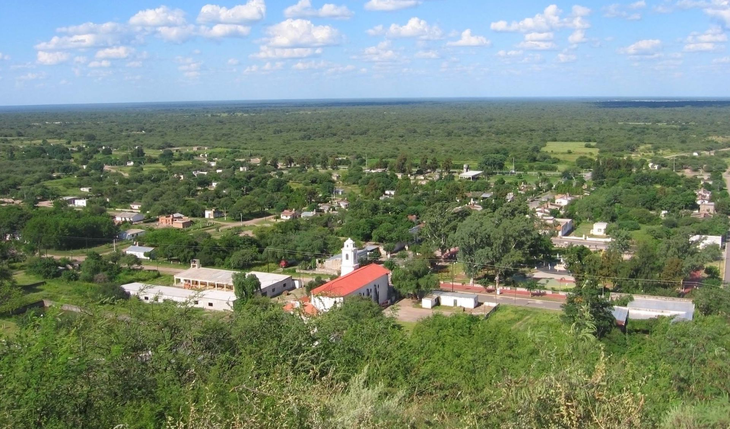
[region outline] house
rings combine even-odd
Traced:
[[[463,168],[463,172],[459,174],[459,178],[461,179],[470,180],[475,180],[482,175],[483,171],[470,171],[470,168],[468,164],[464,164]]]
[[[422,307],[429,309],[439,305],[453,307],[460,307],[468,309],[475,309],[479,304],[477,295],[473,294],[458,293],[454,292],[433,291],[433,292],[422,299]]]
[[[78,207],[86,207],[87,205],[87,199],[76,197],[64,197],[62,198],[69,206]]]
[[[555,204],[561,207],[566,207],[569,203],[575,199],[575,197],[573,196],[568,195],[564,195],[560,194],[562,195],[556,195],[555,200]]]
[[[306,211],[301,213],[301,218],[311,218],[316,216],[316,212],[312,211]]]
[[[167,226],[179,229],[184,229],[192,226],[192,222],[190,219],[179,213],[176,213],[171,215],[159,216],[158,219],[158,226]]]
[[[114,216],[115,223],[122,223],[126,222],[131,223],[138,223],[145,219],[145,215],[140,213],[124,212],[123,213],[119,213]]]
[[[198,260],[192,260],[190,269],[174,275],[174,285],[186,289],[199,289],[234,290],[233,277],[238,271],[205,268],[201,267]],[[251,272],[247,273],[255,275],[259,280],[261,284],[260,296],[275,297],[286,291],[295,289],[297,285],[291,276],[270,273],[256,272]]]
[[[136,296],[144,302],[150,303],[155,302],[172,301],[190,306],[209,310],[226,311],[231,311],[233,308],[233,302],[237,299],[233,291],[214,290],[207,290],[199,291],[166,286],[150,285],[139,283],[131,283],[120,286],[131,296]]]
[[[660,164],[651,163],[651,161],[648,165],[649,169],[654,170],[659,170],[661,166]]]
[[[295,219],[300,217],[300,214],[295,210],[284,210],[281,214],[281,216],[280,216],[282,220],[290,220]]]
[[[204,214],[204,218],[207,219],[214,219],[223,217],[224,215],[222,212],[216,209],[211,209],[213,210],[205,210]]]
[[[146,231],[142,229],[129,229],[125,231],[124,231],[119,234],[119,239],[124,240],[135,240],[146,233]]]
[[[341,188],[335,188],[334,193],[334,195],[338,196],[342,196],[346,193],[345,189]]]
[[[127,161],[126,164],[126,166],[134,166],[134,161]]]
[[[568,236],[573,229],[574,229],[574,225],[572,219],[564,218],[555,218],[551,216],[546,216],[542,218],[545,223],[551,227],[549,231],[545,231],[551,233],[556,232],[558,237]]]
[[[595,223],[594,223],[592,228],[590,232],[591,235],[601,236],[605,236],[608,224],[605,222],[597,222]]]
[[[142,205],[142,204],[138,202],[134,202],[130,204],[130,208],[131,210],[135,210],[139,211],[141,209]]]
[[[82,187],[80,188],[79,188],[81,192],[89,193],[91,192],[91,188],[89,187]]]
[[[124,250],[124,253],[128,255],[133,255],[140,259],[148,260],[150,259],[150,255],[155,249],[151,247],[133,245]]]
[[[694,235],[689,238],[690,243],[698,243],[698,248],[703,249],[708,246],[712,245],[716,245],[722,249],[722,236],[700,235]]]
[[[366,298],[372,299],[375,303],[382,305],[388,302],[389,286],[389,276],[391,273],[388,269],[376,264],[371,264],[364,267],[356,269],[311,291],[311,301],[313,305],[317,310],[322,312],[327,311],[333,307],[342,304],[346,297],[360,296]]]
[[[676,321],[692,321],[695,307],[691,300],[677,298],[642,296],[634,295],[634,299],[625,306],[615,306],[612,312],[618,325],[625,326],[628,320],[642,320],[651,319],[659,317],[672,317]]]

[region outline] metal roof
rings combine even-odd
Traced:
[[[175,275],[175,279],[186,279],[212,283],[231,285],[233,284],[233,276],[238,271],[223,270],[219,269],[205,268],[191,268]],[[259,279],[262,289],[271,285],[291,278],[291,276],[271,273],[256,272],[251,272],[246,274],[254,274]]]
[[[231,291],[215,290],[197,290],[166,286],[146,284],[136,282],[120,286],[126,291],[131,294],[137,295],[143,290],[151,295],[158,295],[162,298],[179,299],[183,300],[196,298],[217,300],[229,302],[236,301],[235,293]]]
[[[144,253],[151,252],[155,250],[156,249],[152,247],[138,246],[131,246],[124,250],[127,252]]]

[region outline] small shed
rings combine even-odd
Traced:
[[[439,298],[441,306],[446,306],[461,307],[471,309],[478,307],[478,299],[477,295],[473,294],[469,294],[448,292],[449,293],[442,293]]]
[[[439,304],[439,297],[436,295],[431,294],[422,298],[422,303],[421,301],[422,308],[429,309],[433,308]]]
[[[140,259],[148,260],[151,257],[147,256],[155,250],[151,247],[139,246],[133,245],[135,246],[131,246],[124,251],[125,254],[137,256]]]

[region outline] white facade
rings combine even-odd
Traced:
[[[712,245],[716,245],[722,249],[722,237],[720,236],[698,235],[695,235],[690,237],[689,241],[692,243],[698,242],[698,246],[701,250],[708,246]]]
[[[342,255],[341,276],[344,276],[350,273],[359,268],[359,260],[357,259],[358,253],[357,249],[353,240],[349,238],[347,239],[342,250]]]
[[[174,284],[180,288],[189,289],[212,289],[233,291],[233,276],[238,272],[234,271],[206,268],[200,267],[195,259],[191,263],[191,268],[174,276]],[[263,296],[274,297],[286,291],[295,289],[296,285],[291,276],[271,273],[255,272],[254,271],[245,274],[253,274],[258,278],[261,285],[261,290],[260,294]]]
[[[146,233],[146,231],[142,229],[131,229],[124,231],[119,234],[119,238],[122,240],[134,240],[138,238]]]
[[[218,218],[223,217],[223,213],[215,209],[213,210],[205,210],[205,211],[204,215],[205,219],[214,219]]]
[[[471,309],[478,307],[478,298],[476,295],[455,293],[442,293],[438,297],[442,306],[446,306],[461,307]]]
[[[149,303],[160,302],[167,300],[193,307],[219,311],[231,311],[236,298],[233,292],[225,291],[207,290],[201,291],[189,290],[173,287],[154,285],[150,285],[139,283],[131,283],[120,286],[130,295],[138,296],[141,301]]]
[[[86,207],[87,205],[87,200],[85,199],[75,199],[74,202],[74,206],[77,207]]]
[[[606,231],[608,224],[605,222],[595,222],[591,230],[591,235],[605,236],[606,235]]]
[[[114,216],[115,222],[121,223],[125,222],[134,223],[140,222],[145,219],[145,215],[138,213],[120,213]]]
[[[150,247],[138,246],[130,246],[129,248],[125,249],[124,253],[129,255],[133,255],[140,259],[147,260],[151,259],[147,255],[154,251],[154,248]]]
[[[425,297],[424,297],[421,302],[422,308],[427,309],[431,309],[436,306],[438,305],[439,300],[438,296],[433,295],[429,295]]]
[[[370,282],[365,284],[352,292],[347,294],[346,296],[359,296],[373,299],[377,304],[382,305],[388,301],[388,275],[386,274]],[[311,297],[311,302],[318,311],[328,311],[333,307],[341,304],[344,300],[344,296],[329,296],[326,294],[313,294]]]
[[[555,199],[555,204],[559,206],[564,207],[568,205],[574,198],[575,197],[565,196],[560,196]]]

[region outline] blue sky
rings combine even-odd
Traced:
[[[730,53],[727,48],[730,29],[730,0],[641,0],[618,3],[593,1],[569,2],[458,0],[257,0],[212,3],[184,0],[163,3],[146,1],[70,1],[3,0],[0,10],[0,105],[154,101],[412,97],[683,96],[730,97]]]

